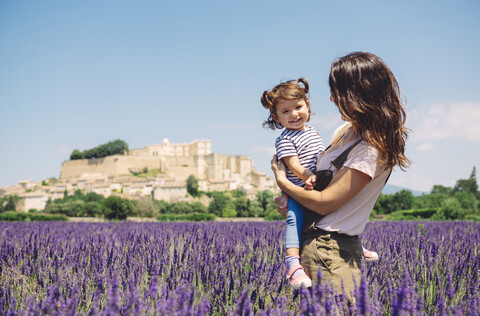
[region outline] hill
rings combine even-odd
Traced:
[[[399,191],[403,190],[407,190],[411,191],[414,196],[418,196],[429,193],[427,192],[425,192],[411,189],[399,186],[388,184],[386,184],[386,185],[382,192],[384,194],[393,194]]]

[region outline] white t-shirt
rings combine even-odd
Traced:
[[[335,211],[325,216],[318,221],[316,226],[326,231],[333,231],[352,236],[357,235],[362,233],[368,220],[370,213],[374,206],[384,186],[386,180],[389,175],[389,170],[385,170],[379,162],[379,155],[376,148],[364,141],[362,141],[350,151],[344,166],[364,173],[371,177],[370,182],[350,201]],[[317,162],[317,166],[316,170],[322,170],[329,169],[334,170],[334,176],[337,171],[330,163],[332,161],[347,148],[360,138],[353,135],[352,129],[349,129],[345,135],[340,141],[325,152],[319,154]]]

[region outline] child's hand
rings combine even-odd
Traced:
[[[305,182],[305,186],[303,187],[307,190],[313,190],[314,187],[317,179],[316,175],[311,175]]]
[[[282,216],[286,218],[287,216],[288,202],[289,196],[282,192],[281,196],[274,199],[277,205],[277,210],[280,214]]]

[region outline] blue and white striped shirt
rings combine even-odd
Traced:
[[[321,137],[315,129],[307,125],[305,130],[300,131],[284,130],[276,140],[275,144],[277,156],[279,160],[285,157],[294,156],[298,156],[299,162],[304,168],[313,172],[315,170],[318,154],[326,149],[325,148]],[[305,181],[299,178],[287,167],[287,178],[296,185],[301,186],[305,186]]]

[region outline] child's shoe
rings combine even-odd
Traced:
[[[292,287],[295,289],[299,289],[301,287],[310,287],[312,286],[312,282],[310,278],[308,277],[304,271],[303,267],[300,265],[294,265],[287,273],[287,279]],[[294,276],[296,272],[297,276],[294,277]],[[298,271],[301,270],[303,271]]]
[[[366,262],[373,262],[379,260],[379,257],[377,253],[373,251],[370,251],[364,248],[363,249],[364,257]]]

